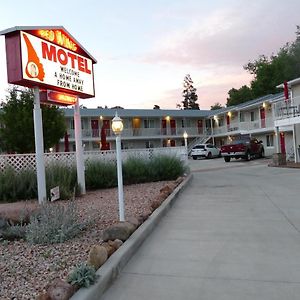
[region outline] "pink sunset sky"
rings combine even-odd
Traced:
[[[27,26],[62,25],[99,61],[95,68],[95,79],[96,97],[88,100],[81,100],[81,104],[89,107],[106,106],[110,107],[118,105],[127,108],[151,108],[156,104],[165,109],[176,109],[176,104],[182,101],[181,93],[184,76],[190,74],[197,89],[198,101],[201,109],[210,109],[210,106],[217,102],[225,105],[228,91],[233,87],[238,88],[245,84],[249,84],[252,78],[243,68],[246,63],[257,58],[261,54],[270,55],[277,52],[285,43],[295,40],[296,25],[300,25],[299,19],[300,1],[292,0],[281,1],[259,0],[248,1],[244,0],[222,0],[208,1],[185,0],[145,1],[141,0],[119,1],[85,1],[86,9],[82,9],[78,16],[78,8],[83,1],[52,1],[50,5],[33,0],[25,1],[18,0],[13,2],[5,1],[1,8],[0,30],[15,26]],[[0,37],[0,99],[5,100],[7,87],[4,37]]]

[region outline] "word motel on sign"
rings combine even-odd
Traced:
[[[62,65],[68,65],[70,62],[72,68],[91,75],[91,71],[88,66],[88,60],[85,58],[75,54],[75,53],[67,51],[61,48],[57,49],[57,47],[53,45],[49,45],[49,44],[45,42],[41,42],[42,44],[42,56],[44,59],[48,59],[50,61],[57,62],[57,61]]]

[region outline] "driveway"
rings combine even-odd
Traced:
[[[194,177],[191,183],[178,198],[173,207],[128,263],[117,280],[101,299],[110,300],[126,299],[135,300],[161,299],[184,300],[236,300],[260,299],[267,300],[300,299],[300,217],[299,182],[300,169],[292,169],[272,168],[267,166],[268,160],[236,161],[226,163],[221,159],[205,160],[189,161]]]

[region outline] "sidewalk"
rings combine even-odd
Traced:
[[[300,204],[298,191],[299,181],[299,169],[269,168],[265,165],[251,165],[244,167],[229,167],[194,173],[193,181],[178,198],[174,205],[122,271],[120,276],[103,296],[101,300],[146,300],[150,299],[175,300],[220,300],[276,299],[280,300],[299,299],[300,288]]]

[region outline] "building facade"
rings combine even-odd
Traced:
[[[300,133],[300,77],[288,83],[290,89],[288,101],[282,93],[267,95],[238,105],[216,110],[178,110],[148,109],[90,109],[84,108],[80,110],[81,117],[82,139],[84,150],[104,150],[115,149],[115,137],[110,125],[116,113],[122,118],[124,126],[122,134],[122,149],[128,149],[184,146],[183,132],[187,132],[189,150],[197,143],[211,142],[219,147],[231,140],[232,136],[240,134],[249,134],[264,143],[266,157],[278,153],[284,153],[288,160],[299,161]],[[68,108],[63,110],[66,117],[67,133],[57,146],[55,151],[75,151],[74,118],[74,110]]]

